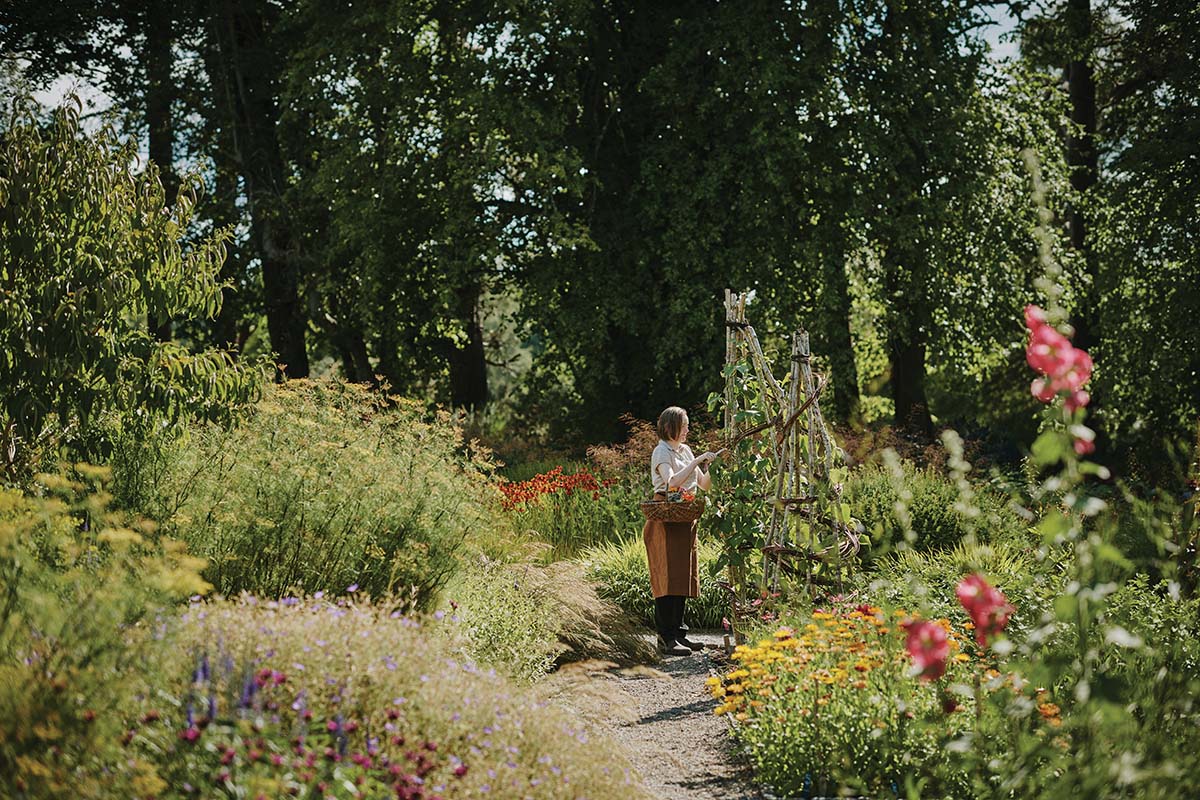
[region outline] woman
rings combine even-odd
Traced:
[[[648,520],[644,526],[643,537],[647,551],[652,591],[655,598],[655,619],[660,654],[669,655],[689,655],[703,646],[687,639],[683,622],[685,598],[699,596],[696,521],[668,523]],[[656,425],[660,440],[651,456],[651,474],[656,499],[666,499],[668,491],[710,489],[711,483],[708,466],[718,455],[709,451],[696,458],[686,443],[689,425],[687,413],[681,408],[672,406],[662,412]]]

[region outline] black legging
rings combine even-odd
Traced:
[[[683,623],[685,601],[687,597],[680,595],[665,595],[655,599],[655,626],[658,633],[667,643],[675,643],[682,634],[681,627]]]

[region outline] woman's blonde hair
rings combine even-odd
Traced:
[[[684,421],[687,415],[683,408],[676,406],[672,406],[665,409],[659,416],[656,427],[658,436],[665,441],[677,440],[682,431]]]

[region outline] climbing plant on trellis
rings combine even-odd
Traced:
[[[808,333],[801,328],[792,334],[789,369],[777,380],[755,332],[745,317],[746,295],[726,292],[726,356],[724,393],[709,396],[710,411],[723,406],[725,443],[721,476],[723,485],[715,504],[715,527],[725,546],[720,564],[728,569],[730,589],[733,595],[734,624],[753,613],[756,601],[785,587],[802,588],[811,596],[843,591],[846,574],[863,541],[862,529],[841,496],[847,474],[843,454],[830,435],[821,411],[819,399],[827,378],[813,372]]]

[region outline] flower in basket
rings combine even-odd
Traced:
[[[695,493],[688,490],[677,489],[668,491],[667,496],[667,500],[670,502],[690,502],[695,500]]]

